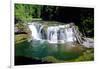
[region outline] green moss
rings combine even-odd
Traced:
[[[74,60],[77,61],[93,61],[94,59],[94,54],[93,49],[89,49],[84,52],[83,53],[81,56]]]
[[[15,35],[15,44],[23,42],[27,40],[28,36],[27,34],[21,34],[19,35]]]
[[[42,57],[42,61],[52,62],[56,63],[61,61],[59,59],[58,61],[55,57],[51,56],[47,56],[43,58]]]

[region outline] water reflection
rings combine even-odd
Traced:
[[[63,58],[67,59],[68,58],[69,59],[77,57],[81,54],[82,50],[82,47],[81,46],[77,44],[75,45],[74,43],[74,45],[71,43],[67,43],[61,44],[57,43],[59,44],[51,44],[46,41],[43,42],[39,41],[31,41],[31,48],[30,48],[26,50],[32,51],[30,53],[32,54],[31,57],[36,57],[34,58],[42,59],[44,57],[49,56],[53,56],[57,58],[62,58],[63,61]]]
[[[15,50],[16,48],[15,53],[16,61],[16,65],[18,60],[19,62],[17,63],[19,63],[21,59],[19,59],[19,55],[20,56],[22,57],[20,58],[25,57],[33,59],[33,62],[34,62],[35,59],[35,62],[37,61],[37,62],[38,63],[32,63],[32,64],[45,63],[45,62],[50,63],[61,62],[65,62],[65,61],[74,59],[80,56],[82,53],[84,49],[83,46],[82,46],[78,44],[74,44],[73,46],[73,43],[65,43],[61,44],[59,43],[55,44],[54,43],[52,44],[47,42],[49,41],[42,41],[44,42],[32,40],[33,41],[29,42],[25,41],[19,44],[16,44]],[[38,62],[38,61],[42,61],[40,62]],[[26,61],[28,61],[27,59]]]

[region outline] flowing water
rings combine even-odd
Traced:
[[[44,28],[45,30],[44,26],[38,23],[31,23],[33,24],[29,24],[29,29],[31,30],[32,34],[33,41],[34,40],[38,40],[42,41],[45,40],[49,42],[50,43],[59,43],[60,42],[61,43],[72,42],[76,41],[76,37],[74,35],[73,28],[69,26],[71,25],[69,24],[65,25],[53,26],[49,26],[46,30],[45,32]]]
[[[34,22],[32,23],[31,23],[28,25],[30,30],[31,30],[32,41],[29,43],[31,43],[31,47],[33,47],[28,49],[32,51],[31,53],[33,56],[34,57],[38,57],[36,58],[42,59],[47,56],[53,56],[57,58],[64,59],[62,60],[67,59],[65,60],[75,58],[79,56],[81,52],[81,45],[80,47],[77,43],[76,45],[76,38],[73,31],[73,26],[72,28],[70,24],[63,25],[53,26],[48,26],[46,29],[44,24],[43,26],[42,23]]]
[[[76,43],[77,41],[77,40],[73,31],[73,27],[69,24],[63,25],[53,26],[49,26],[45,28],[45,25],[40,24],[42,23],[33,22],[33,23],[28,24],[29,30],[30,28],[32,40],[29,42],[26,41],[22,43],[18,44],[15,45],[17,45],[16,48],[16,54],[14,55],[18,56],[22,56],[34,58],[39,60],[43,60],[42,61],[48,58],[48,56],[50,56],[56,58],[57,60],[61,60],[58,62],[62,61],[71,60],[79,57],[84,49],[83,49],[81,45]],[[46,61],[48,61],[47,59]]]

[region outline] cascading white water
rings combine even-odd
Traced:
[[[66,41],[68,42],[72,42],[76,40],[75,35],[74,37],[73,29],[71,28],[67,28],[69,29],[65,29],[66,37]]]
[[[33,39],[38,40],[42,40],[41,37],[42,36],[40,32],[41,31],[43,27],[39,27],[39,25],[34,23],[33,23],[29,25],[30,31],[31,29]]]
[[[42,26],[40,23],[33,22],[35,23],[31,23],[28,25],[30,30],[31,30],[32,34],[31,33],[33,40],[37,41],[41,41],[39,42],[44,43],[44,41],[48,41],[47,42],[52,44],[61,43],[70,43],[70,41],[73,45],[72,41],[73,42],[77,41],[79,44],[86,46],[85,47],[91,48],[92,47],[93,49],[93,40],[91,40],[89,39],[91,38],[87,39],[83,37],[85,39],[83,40],[82,41],[82,36],[79,31],[77,27],[75,25],[71,24],[63,25],[53,26],[49,26],[46,28],[45,29],[43,24]]]
[[[47,32],[47,39],[49,43],[58,43],[57,32],[59,29],[59,27],[48,27]]]
[[[67,24],[68,25],[50,26],[47,28],[47,31],[43,32],[44,31],[44,28],[43,25],[39,24],[39,23],[32,23],[32,24],[29,24],[29,27],[32,32],[32,37],[33,37],[33,39],[35,39],[35,40],[41,40],[41,41],[44,40],[44,37],[46,37],[46,39],[45,40],[47,40],[49,43],[66,43],[66,42],[73,42],[76,41],[76,39],[74,35],[73,28],[70,27],[70,24]],[[41,31],[42,31],[42,32]],[[46,32],[46,33],[45,33]],[[45,35],[44,35],[45,34]],[[43,38],[42,38],[43,37]]]

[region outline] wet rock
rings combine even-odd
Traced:
[[[91,38],[84,38],[83,44],[82,45],[88,48],[94,48],[94,40]]]

